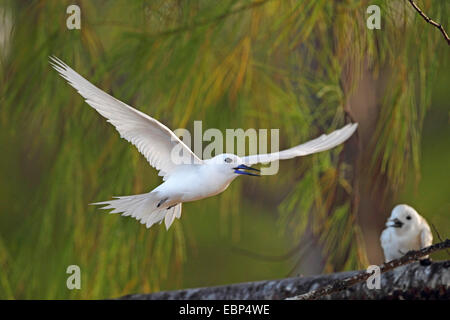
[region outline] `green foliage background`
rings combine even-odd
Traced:
[[[295,272],[317,273],[363,268],[368,264],[367,249],[359,224],[354,180],[358,175],[352,150],[341,146],[329,152],[281,163],[279,175],[257,179],[238,179],[222,195],[184,206],[182,218],[168,231],[158,226],[149,230],[132,219],[103,213],[87,203],[108,199],[112,196],[147,192],[159,184],[161,180],[136,149],[130,146],[49,67],[48,56],[56,55],[96,85],[121,100],[157,118],[171,128],[192,128],[194,120],[203,120],[203,128],[280,128],[281,147],[291,146],[342,126],[352,116],[348,101],[365,72],[384,82],[384,88],[375,92],[380,102],[369,148],[370,159],[363,164],[372,175],[374,189],[382,183],[386,210],[399,202],[411,203],[448,238],[449,225],[449,111],[448,94],[449,74],[448,47],[438,30],[425,23],[405,1],[300,0],[232,1],[76,1],[82,12],[82,30],[66,29],[66,9],[73,1],[0,1],[0,14],[13,22],[11,31],[2,23],[0,31],[11,36],[9,44],[0,48],[0,247],[0,299],[26,298],[109,298],[125,294],[285,277],[299,261]],[[448,1],[417,1],[429,16],[448,27]],[[82,289],[71,291],[66,288],[66,268],[73,263],[82,269]],[[273,256],[297,247],[290,259],[258,260],[232,249],[237,246]],[[382,30],[368,30],[366,26],[368,4],[381,6]],[[319,262],[301,252],[310,250],[321,256]],[[375,218],[383,222],[386,216]]]

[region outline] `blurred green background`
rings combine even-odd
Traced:
[[[1,299],[102,299],[133,293],[214,285],[365,268],[370,264],[383,262],[378,238],[394,204],[405,202],[415,207],[445,238],[449,236],[450,210],[449,88],[450,76],[448,47],[440,31],[425,22],[406,1],[299,0],[221,1],[146,0],[128,1],[0,1],[0,286]],[[116,196],[148,192],[160,183],[160,179],[143,157],[50,68],[47,58],[54,54],[100,88],[171,127],[192,129],[194,120],[203,120],[203,129],[252,128],[280,128],[280,148],[292,146],[356,120],[360,123],[358,134],[344,145],[325,153],[281,162],[279,175],[253,179],[245,177],[236,180],[222,195],[183,205],[182,220],[177,220],[168,232],[161,225],[147,229],[133,219],[105,213],[87,204]],[[416,1],[428,15],[450,29],[448,1]],[[81,30],[66,29],[66,8],[73,3],[81,7]],[[66,268],[73,263],[81,267],[81,290],[66,289]],[[368,4],[377,4],[381,9],[381,30],[369,30],[366,26]],[[449,259],[445,252],[434,254],[433,259]]]

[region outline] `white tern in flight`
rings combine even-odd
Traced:
[[[425,219],[413,208],[405,204],[401,204],[394,207],[391,214],[386,223],[386,228],[382,233],[380,238],[385,258],[385,263],[401,257],[411,250],[419,250],[432,244],[433,237],[429,226]],[[427,256],[422,259],[425,259],[429,256]]]
[[[167,230],[176,218],[180,218],[182,203],[198,200],[216,195],[224,191],[235,178],[240,175],[258,176],[259,170],[248,166],[257,163],[267,163],[281,159],[287,159],[312,154],[330,149],[346,141],[357,129],[357,123],[347,125],[340,129],[289,149],[280,152],[242,157],[231,154],[221,154],[207,160],[201,160],[167,127],[153,118],[137,110],[109,95],[92,84],[59,59],[51,56],[51,64],[69,84],[77,90],[88,104],[115,126],[121,137],[134,144],[145,157],[151,166],[158,170],[164,182],[150,192],[136,195],[117,197],[113,200],[95,203],[97,205],[107,205],[101,209],[113,209],[110,213],[120,213],[124,216],[132,216],[149,228],[155,223],[164,221]],[[176,163],[172,155],[174,148],[180,149],[184,161]]]

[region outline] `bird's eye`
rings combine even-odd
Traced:
[[[407,220],[411,220],[411,216],[407,216],[406,218]]]
[[[232,161],[232,159],[230,158],[226,158],[223,160],[227,163],[231,163]]]

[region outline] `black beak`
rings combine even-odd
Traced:
[[[388,226],[396,228],[400,228],[402,227],[404,223],[398,219],[396,218],[389,221],[393,223],[394,224],[392,224]]]
[[[254,176],[260,176],[259,171],[260,173],[260,170],[247,166],[243,164],[242,164],[238,166],[234,168],[233,167],[235,173],[240,174]],[[243,170],[254,171],[258,172],[258,174],[250,173],[252,172],[242,171]]]

